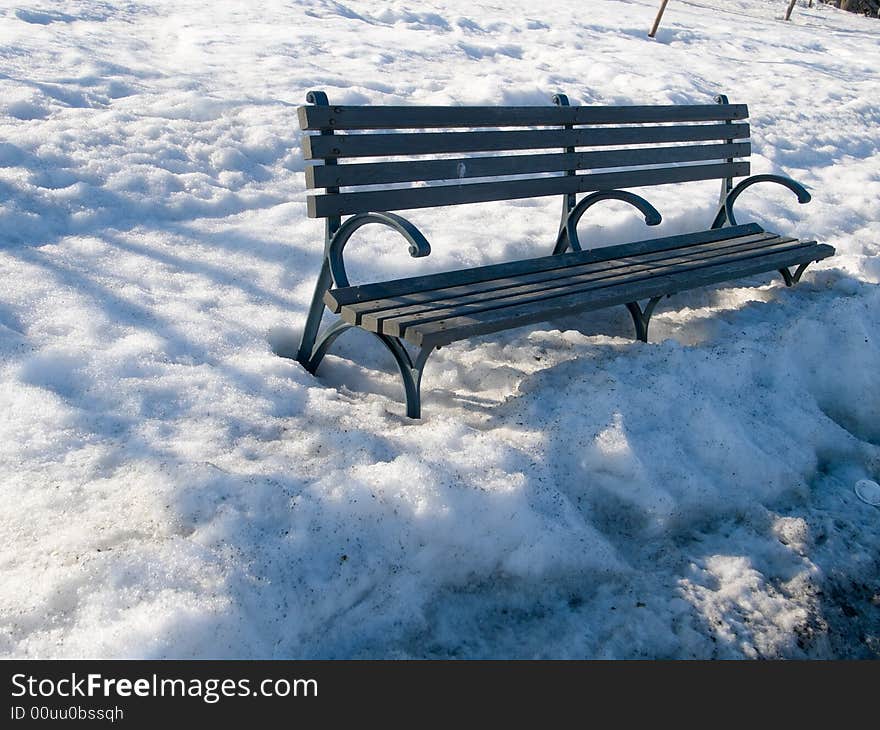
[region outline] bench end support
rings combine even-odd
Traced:
[[[791,272],[790,268],[786,267],[779,270],[779,271],[782,276],[785,283],[786,287],[790,287],[799,282],[810,262],[806,262],[799,265],[793,273]]]
[[[422,375],[428,358],[435,348],[431,346],[423,346],[414,361],[405,346],[399,338],[377,333],[377,336],[391,353],[397,363],[403,382],[406,401],[406,416],[412,419],[421,419],[421,405],[420,388]]]
[[[648,343],[648,328],[651,317],[657,304],[662,298],[661,296],[656,296],[651,298],[643,309],[638,302],[632,302],[625,304],[632,317],[635,328],[637,340]]]

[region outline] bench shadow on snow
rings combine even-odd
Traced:
[[[869,657],[880,656],[880,616],[877,612],[880,541],[873,537],[874,510],[858,502],[850,490],[856,477],[880,477],[880,457],[872,440],[832,415],[799,383],[776,394],[785,371],[759,383],[761,408],[784,410],[785,401],[801,402],[801,410],[775,416],[817,422],[822,433],[818,445],[798,444],[798,427],[789,434],[764,412],[737,426],[749,411],[735,403],[738,392],[700,392],[700,373],[693,393],[664,392],[664,385],[675,386],[663,369],[696,361],[708,349],[714,366],[740,349],[739,334],[750,331],[757,339],[779,337],[795,347],[799,313],[820,286],[807,279],[799,289],[769,288],[736,309],[718,289],[689,292],[658,308],[651,346],[612,339],[579,349],[575,357],[542,368],[524,367],[490,354],[522,340],[524,330],[460,345],[424,373],[423,402],[425,418],[450,413],[481,429],[491,423],[552,423],[543,469],[525,469],[525,491],[540,488],[536,480],[548,480],[616,550],[629,569],[616,576],[562,575],[532,582],[485,576],[468,585],[442,587],[427,603],[430,629],[405,631],[398,641],[362,643],[366,655],[398,652],[413,656],[472,656]],[[363,333],[348,333],[318,372],[323,386],[401,401],[401,387],[384,350]],[[631,319],[622,307],[544,325],[591,335],[631,338]],[[664,312],[706,307],[711,312],[681,329],[664,319]],[[702,415],[694,428],[718,429],[683,445],[695,403]],[[490,357],[457,365],[455,359],[470,347],[487,348]],[[506,399],[482,394],[486,382],[509,388]],[[439,374],[458,384],[455,393],[431,380]],[[613,432],[607,451],[595,448],[605,430]],[[569,384],[568,401],[549,396]],[[663,489],[663,480],[681,481],[678,491]],[[740,282],[743,287],[766,283],[766,276]],[[731,589],[725,580],[742,592],[734,597],[718,598]],[[818,276],[825,285],[837,275],[827,270]],[[740,473],[718,475],[744,460]],[[659,339],[682,338],[694,349]],[[784,453],[803,451],[787,465]],[[740,386],[753,387],[749,373]],[[757,370],[765,364],[757,352]]]
[[[209,561],[224,573],[223,591],[229,607],[209,616],[182,611],[144,651],[151,656],[877,656],[876,565],[854,562],[848,557],[865,537],[856,526],[864,505],[850,501],[841,516],[839,484],[831,496],[822,494],[835,479],[851,484],[850,475],[833,476],[857,457],[842,428],[839,442],[804,484],[756,495],[749,493],[703,514],[692,503],[686,517],[666,516],[659,530],[645,474],[631,465],[642,458],[650,466],[658,447],[649,431],[658,424],[649,420],[628,440],[631,455],[595,453],[581,461],[598,429],[628,431],[646,415],[636,410],[637,401],[611,394],[627,387],[622,368],[632,366],[637,377],[656,369],[669,357],[670,344],[629,343],[631,323],[623,307],[547,325],[624,338],[577,346],[574,355],[540,370],[511,360],[524,330],[506,333],[499,343],[475,340],[473,346],[499,348],[499,356],[462,364],[457,361],[471,344],[453,347],[425,370],[425,421],[414,428],[430,427],[432,413],[451,414],[478,429],[502,422],[551,424],[543,467],[515,455],[502,466],[523,476],[525,493],[546,489],[547,481],[581,513],[584,521],[616,549],[628,569],[610,572],[553,572],[534,579],[511,578],[478,563],[471,574],[450,576],[417,588],[403,601],[410,557],[465,515],[452,511],[445,521],[398,506],[364,507],[371,502],[363,484],[353,484],[354,499],[321,488],[320,474],[291,474],[281,469],[258,474],[232,473],[209,463],[175,467],[178,458],[130,435],[137,416],[113,427],[127,431],[125,453],[171,464],[171,468],[192,468],[171,503],[182,538],[204,529],[214,535]],[[257,375],[218,362],[155,312],[117,296],[85,273],[66,268],[26,249],[16,253],[104,307],[171,341],[171,351],[222,369],[224,379],[275,404],[276,415],[298,416],[307,407],[288,390],[276,391]],[[752,635],[774,627],[752,626],[761,616],[745,615],[737,601],[713,608],[695,608],[682,588],[683,579],[712,591],[706,567],[715,555],[741,556],[759,576],[758,596],[808,595],[809,615],[783,638],[759,642]],[[401,384],[386,351],[366,333],[348,332],[322,366],[316,382],[294,368],[296,382],[311,385],[353,407],[378,395],[398,423],[411,424],[402,416]],[[336,411],[313,410],[295,439],[325,446],[329,433],[351,464],[393,462],[400,446],[372,425],[351,420],[342,428]],[[782,326],[798,306],[799,291],[771,290],[770,302],[752,301],[735,311],[720,306],[687,336],[699,350],[768,319],[763,332]],[[784,585],[804,569],[802,554],[779,540],[773,527],[781,516],[805,522],[812,536],[809,557],[823,577],[794,588]],[[124,247],[174,267],[190,268],[225,285],[242,286],[222,271],[122,242]],[[712,304],[722,295],[703,290],[678,297],[672,308]],[[654,419],[680,417],[680,401],[664,402]],[[658,309],[654,342],[672,332],[664,319],[667,304]],[[560,384],[573,385],[574,403],[541,395],[558,391]],[[480,392],[487,382],[514,394],[501,398]],[[482,495],[480,505],[488,516],[501,505]],[[639,483],[647,496],[641,502],[624,490]],[[95,430],[94,414],[83,414],[83,428]],[[743,488],[735,481],[725,486],[730,495]],[[561,345],[554,339],[541,343],[545,350]],[[608,386],[607,373],[624,382]]]

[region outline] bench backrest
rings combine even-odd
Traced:
[[[701,105],[494,107],[308,105],[297,109],[301,128],[322,133],[302,137],[305,159],[325,162],[305,169],[308,189],[325,188],[325,193],[308,196],[308,215],[318,219],[365,212],[378,212],[635,187],[749,175],[749,146],[748,106],[724,103]]]

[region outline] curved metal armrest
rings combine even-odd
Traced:
[[[561,254],[570,246],[573,251],[583,250],[577,234],[577,225],[580,219],[589,207],[603,200],[614,199],[629,203],[640,211],[645,217],[645,223],[650,226],[657,226],[662,220],[660,213],[648,202],[644,198],[629,192],[618,190],[609,190],[596,192],[586,196],[572,209],[567,218],[564,226],[559,232],[553,254]]]
[[[740,194],[751,185],[762,182],[770,182],[782,185],[796,194],[800,205],[810,202],[811,196],[804,186],[790,178],[771,174],[760,174],[746,178],[736,185],[727,195],[712,224],[713,229],[719,228],[727,223],[732,226],[738,225],[733,210],[733,205]]]
[[[399,215],[392,213],[358,213],[345,221],[334,234],[328,245],[326,255],[334,285],[338,288],[350,286],[343,260],[343,251],[351,235],[362,226],[372,223],[377,223],[391,228],[401,234],[409,243],[409,252],[412,257],[423,257],[429,255],[431,250],[427,240],[414,224]]]

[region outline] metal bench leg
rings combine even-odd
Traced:
[[[420,419],[420,387],[423,370],[433,348],[422,348],[414,362],[400,338],[373,333],[392,354],[399,369],[404,385],[408,418]],[[318,340],[309,356],[302,364],[310,373],[314,374],[332,344],[340,335],[355,326],[340,319],[324,331]]]
[[[308,370],[314,374],[314,369],[309,367],[309,363],[315,350],[315,344],[325,308],[326,306],[323,299],[325,293],[329,290],[331,282],[330,268],[326,256],[323,261],[302,335],[296,359]]]
[[[799,265],[793,274],[791,272],[789,268],[778,269],[783,278],[787,287],[790,287],[799,282],[804,272],[809,265],[809,261],[808,263],[803,263]]]
[[[643,310],[637,302],[626,303],[626,306],[632,317],[636,332],[636,338],[644,342],[648,342],[648,328],[649,322],[655,307],[662,297],[658,296],[650,299]]]
[[[419,354],[414,362],[400,339],[382,334],[375,335],[382,341],[394,357],[400,371],[405,389],[407,412],[408,418],[421,419],[420,384],[424,368],[428,358],[432,352],[434,348],[426,347],[421,348]]]
[[[300,361],[308,372],[314,374],[326,354],[327,351],[338,336],[352,327],[352,325],[340,319],[324,331],[313,348],[307,359]]]
[[[326,337],[330,332],[329,328],[321,342],[325,345],[316,361],[314,357],[320,346],[315,344],[325,308],[324,295],[330,289],[332,282],[329,254],[330,244],[335,234],[341,226],[341,216],[330,216],[325,219],[324,232],[324,255],[318,279],[316,284],[296,358],[310,372],[314,373],[327,348],[341,331],[337,331],[330,340],[325,343]],[[329,101],[325,92],[318,90],[311,90],[306,97],[307,103],[319,106],[329,106]],[[320,132],[321,136],[333,135],[333,129],[325,129]],[[326,193],[339,193],[339,187],[327,187]],[[328,165],[336,165],[335,158],[324,161]]]

